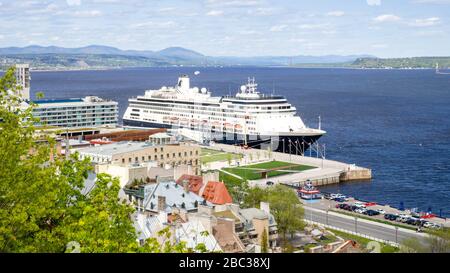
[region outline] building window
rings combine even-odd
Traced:
[[[191,152],[190,150],[190,156],[194,155],[193,154],[192,150]]]
[[[157,148],[154,149],[155,153],[157,152]]]
[[[171,157],[170,156],[168,152],[166,156],[167,159]]]
[[[160,159],[164,159],[163,153],[162,155],[161,153]]]
[[[178,156],[181,157],[182,155],[181,151],[180,153],[179,151]]]
[[[125,159],[123,157],[122,159],[122,163],[125,163]]]
[[[155,155],[154,158],[154,160],[157,160],[157,155]]]
[[[187,152],[184,152],[184,156],[187,156]]]
[[[198,150],[196,150],[195,154],[198,155]]]
[[[161,152],[163,152],[163,147],[160,148]]]
[[[176,153],[172,153],[174,154],[172,155],[174,159],[176,157]]]
[[[135,157],[135,162],[138,162],[138,157]]]
[[[145,161],[145,157],[143,155],[142,157],[142,161],[144,162]]]

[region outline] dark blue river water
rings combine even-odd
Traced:
[[[372,168],[374,177],[371,182],[354,182],[328,187],[323,190],[339,192],[363,199],[398,206],[401,201],[408,208],[419,207],[422,211],[431,208],[436,213],[442,212],[444,216],[450,217],[450,75],[437,75],[431,70],[363,70],[329,69],[261,68],[146,68],[105,71],[41,72],[32,72],[32,92],[44,91],[46,98],[62,98],[92,95],[113,99],[119,102],[120,117],[126,109],[128,97],[144,94],[145,89],[158,88],[163,85],[174,85],[179,74],[185,73],[191,75],[191,81],[194,85],[211,89],[215,95],[234,94],[241,84],[245,83],[247,76],[255,76],[261,91],[265,92],[285,95],[298,109],[299,114],[309,127],[317,127],[319,114],[322,118],[322,129],[327,130],[328,134],[319,141],[326,146],[326,154],[328,158]],[[192,75],[195,70],[202,71],[199,76]]]

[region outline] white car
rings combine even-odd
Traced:
[[[360,209],[356,209],[355,212],[362,214],[367,210],[364,208],[358,208]]]
[[[409,216],[404,214],[400,214],[399,217],[397,217],[396,221],[399,222],[406,222],[409,218]]]
[[[434,229],[440,229],[443,227],[439,224],[433,223],[431,227]]]
[[[431,228],[434,224],[430,222],[426,221],[423,223],[423,227],[427,228]]]
[[[360,202],[355,202],[354,205],[359,208],[365,208],[366,207],[364,203]]]
[[[377,209],[376,211],[383,215],[386,214],[386,213],[387,212],[382,209]]]

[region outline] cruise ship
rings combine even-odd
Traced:
[[[190,87],[190,76],[183,75],[178,78],[177,86],[169,87],[164,86],[157,90],[147,90],[144,95],[129,99],[129,105],[123,117],[123,126],[130,127],[166,128],[190,133],[198,138],[193,138],[204,143],[223,143],[274,151],[295,154],[302,154],[326,132],[319,129],[308,128],[297,114],[295,106],[291,105],[284,96],[274,95],[267,95],[259,92],[254,78],[249,78],[247,84],[241,86],[235,96],[213,96],[207,88]]]

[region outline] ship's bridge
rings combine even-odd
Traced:
[[[188,75],[183,75],[178,78],[177,86],[169,87],[164,86],[157,90],[149,90],[145,92],[145,97],[150,98],[158,98],[173,99],[177,98],[182,99],[205,99],[210,98],[211,94],[205,87],[201,88],[195,87],[190,88],[190,80]]]

